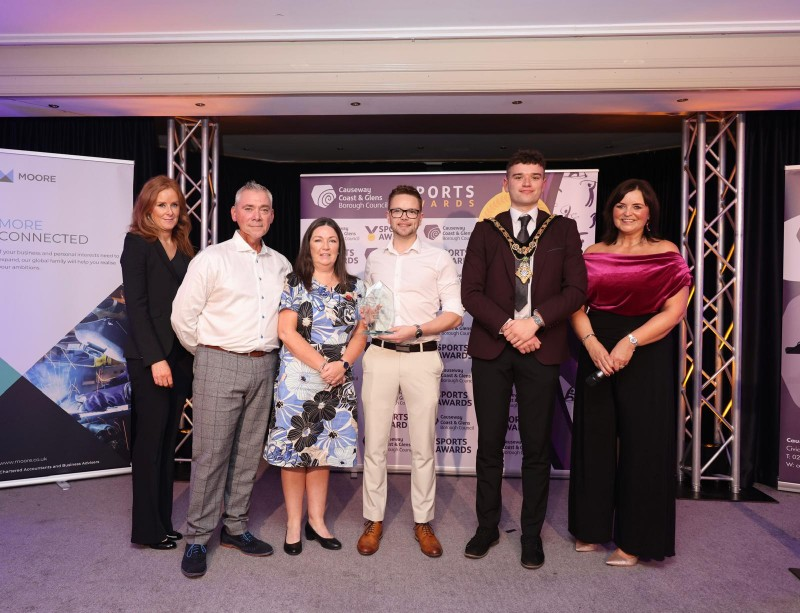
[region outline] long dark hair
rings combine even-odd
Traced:
[[[179,251],[191,258],[194,254],[194,249],[191,244],[189,237],[191,226],[187,205],[179,184],[174,180],[165,175],[159,175],[148,180],[142,188],[136,199],[132,215],[132,219],[129,231],[142,237],[151,242],[158,240],[159,236],[158,228],[152,220],[151,214],[158,200],[158,195],[167,188],[175,191],[178,197],[179,211],[178,221],[172,232],[172,237]]]
[[[649,219],[644,228],[642,236],[649,241],[656,241],[661,238],[658,233],[658,222],[660,215],[660,205],[653,187],[645,180],[632,178],[624,181],[615,187],[606,202],[603,210],[604,232],[602,242],[608,245],[615,243],[619,232],[613,221],[613,209],[630,192],[638,190],[642,193],[644,202],[649,210]]]
[[[338,238],[339,246],[336,261],[334,265],[334,272],[339,282],[337,290],[341,292],[348,291],[355,283],[357,278],[347,272],[346,263],[346,249],[344,236],[338,224],[332,218],[322,217],[313,221],[304,234],[294,267],[294,272],[299,278],[307,290],[311,291],[314,267],[310,251],[310,241],[315,230],[323,225],[333,228]]]

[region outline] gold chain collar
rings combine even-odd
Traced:
[[[550,223],[557,215],[552,213],[541,225],[528,245],[524,246],[514,237],[510,235],[504,227],[493,217],[487,219],[487,221],[491,221],[507,241],[511,249],[513,255],[517,260],[526,259],[535,252],[539,240]]]

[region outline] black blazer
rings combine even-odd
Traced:
[[[140,358],[147,367],[167,358],[177,340],[170,323],[173,300],[182,281],[159,240],[150,242],[138,235],[127,233],[121,259],[125,299],[129,325],[128,336],[124,352],[125,358]],[[178,250],[174,258],[181,258],[187,266],[190,258]]]

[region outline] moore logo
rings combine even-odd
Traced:
[[[440,227],[436,224],[427,225],[423,230],[424,235],[427,239],[432,240],[436,239],[442,233]]]
[[[12,169],[7,172],[0,170],[0,182],[13,183],[14,181],[14,170]]]
[[[336,201],[337,195],[332,185],[316,185],[312,189],[311,196],[313,202],[317,207],[326,208]]]
[[[56,175],[51,175],[35,173],[18,172],[16,178],[17,182],[24,181],[30,182],[51,183],[56,183]],[[13,175],[13,170],[7,174],[8,175],[2,175],[10,178],[7,182],[14,182]]]

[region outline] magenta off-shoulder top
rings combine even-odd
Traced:
[[[684,259],[679,253],[668,252],[659,254],[643,255],[627,255],[604,253],[594,253],[584,254],[588,277],[587,303],[590,308],[627,316],[648,314],[658,312],[663,306],[665,301],[684,287],[692,285],[692,276]]]

